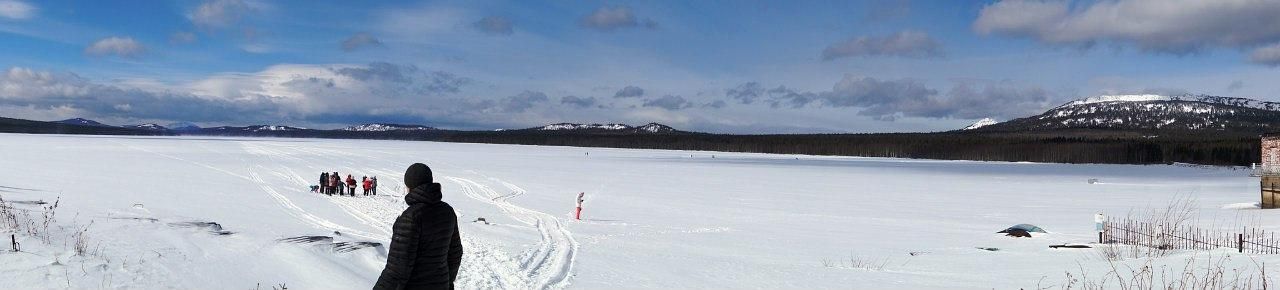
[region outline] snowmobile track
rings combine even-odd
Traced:
[[[520,269],[530,281],[531,288],[544,289],[559,289],[568,286],[579,245],[570,232],[559,219],[552,215],[513,204],[508,200],[527,192],[522,188],[495,178],[488,178],[503,185],[513,192],[504,196],[487,186],[465,178],[449,176],[447,179],[461,186],[467,196],[496,206],[516,219],[536,227],[540,235],[540,240],[537,246],[522,255],[520,261]]]

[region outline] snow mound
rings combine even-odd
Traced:
[[[1235,203],[1223,205],[1221,209],[1232,209],[1236,210],[1245,209],[1259,209],[1260,207],[1259,202],[1246,202],[1242,203]]]

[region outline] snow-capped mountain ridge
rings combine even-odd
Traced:
[[[208,130],[221,131],[241,131],[256,132],[273,131],[271,132],[289,131],[306,130],[306,128],[286,126],[276,125],[254,125],[243,127],[227,126],[223,126],[208,128]]]
[[[151,123],[145,123],[147,124],[129,125],[123,127],[127,128],[131,128],[147,130],[156,131],[165,131],[170,129],[163,126],[157,124]]]
[[[592,129],[607,130],[623,130],[633,128],[631,126],[623,124],[588,124],[566,123],[556,123],[538,127],[537,130],[549,131],[570,130],[588,130]]]
[[[1164,95],[1143,94],[1139,95],[1104,95],[1086,98],[1069,102],[1054,109],[1083,105],[1120,102],[1148,102],[1175,101],[1198,102],[1250,108],[1265,110],[1280,111],[1280,102],[1271,102],[1245,98],[1187,94],[1179,95]]]
[[[57,123],[68,124],[75,125],[94,126],[109,127],[113,127],[96,121],[83,118],[71,118],[73,119],[68,119],[54,122]]]
[[[640,126],[634,126],[616,123],[604,124],[594,123],[590,124],[570,123],[558,123],[537,127],[529,128],[523,130],[530,131],[546,131],[569,132],[605,132],[628,133],[660,134],[665,133],[676,133],[680,131],[669,126],[657,123],[650,123]],[[509,130],[499,130],[503,132]]]
[[[961,130],[971,130],[991,125],[998,123],[999,122],[994,119],[990,118],[983,118],[968,126]]]
[[[654,123],[651,123],[635,128],[639,131],[647,132],[652,133],[668,133],[678,131],[673,128],[662,124]]]
[[[1252,99],[1203,95],[1103,95],[1076,100],[1051,109],[1039,115],[983,126],[983,131],[1012,131],[1068,129],[1162,130],[1204,130],[1258,132],[1268,132],[1280,130],[1280,103]]]
[[[432,127],[417,125],[389,124],[390,123],[372,123],[366,124],[356,125],[340,129],[344,131],[369,132],[405,131],[437,130],[436,128]]]
[[[167,126],[170,130],[177,131],[192,131],[199,130],[202,128],[197,125],[193,123],[187,122],[175,122],[177,123],[172,123]]]

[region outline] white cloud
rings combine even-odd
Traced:
[[[130,37],[115,37],[113,36],[96,41],[85,49],[86,54],[97,56],[103,56],[112,55],[130,58],[139,56],[146,51],[146,47]]]
[[[270,99],[262,96],[232,100],[203,98],[188,93],[176,92],[153,92],[132,88],[93,82],[75,74],[40,71],[19,67],[11,67],[0,75],[0,108],[12,109],[31,115],[39,115],[38,111],[51,112],[74,112],[83,117],[147,118],[152,119],[205,121],[229,120],[243,116],[267,116],[280,111]]]
[[[468,12],[457,8],[436,6],[426,6],[414,8],[387,10],[377,17],[381,22],[378,24],[381,36],[393,35],[408,39],[421,41],[426,36],[442,33],[455,31],[467,25],[467,20],[470,16]]]
[[[495,35],[508,35],[513,33],[513,25],[511,21],[505,17],[499,16],[487,16],[472,24],[473,27],[478,30],[485,33]]]
[[[269,45],[260,43],[247,43],[239,46],[243,51],[256,54],[261,54],[270,53],[274,51],[273,47]]]
[[[1280,44],[1279,44],[1256,48],[1249,56],[1249,60],[1252,62],[1269,66],[1280,66]]]
[[[365,32],[361,32],[353,35],[341,42],[340,45],[343,50],[347,52],[354,51],[363,47],[375,47],[384,45],[381,41],[370,34]]]
[[[657,28],[657,22],[647,18],[641,19],[634,15],[631,9],[627,7],[601,7],[580,19],[580,25],[584,27],[606,32],[624,28],[640,27],[649,28]]]
[[[21,0],[0,0],[0,18],[5,18],[17,20],[24,20],[32,18],[38,9],[34,6]]]
[[[185,31],[176,32],[171,34],[169,40],[170,44],[187,44],[195,42],[197,40],[197,36],[194,33]]]
[[[1246,49],[1280,42],[1280,5],[1280,1],[1236,0],[1125,0],[1103,1],[1040,1],[1009,0],[993,3],[983,8],[972,28],[980,34],[998,34],[1029,38],[1047,44],[1087,47],[1100,43],[1131,44],[1144,51],[1164,53],[1183,54],[1198,52],[1211,48],[1225,48]]]
[[[192,10],[187,15],[188,19],[196,26],[209,29],[230,27],[241,21],[244,17],[253,12],[264,9],[266,5],[257,1],[249,0],[206,0]]]
[[[942,55],[941,44],[924,32],[908,30],[881,37],[869,37],[865,36],[853,38],[846,41],[830,45],[821,54],[823,60],[830,60],[847,57],[872,56],[894,56],[918,58],[937,57]]]

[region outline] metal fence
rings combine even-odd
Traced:
[[[1238,232],[1234,232],[1222,230],[1210,230],[1189,226],[1183,226],[1170,228],[1152,223],[1126,220],[1105,223],[1101,238],[1103,243],[1111,243],[1142,246],[1159,249],[1174,250],[1207,250],[1223,248],[1233,248],[1242,253],[1263,254],[1280,254],[1280,241],[1276,238],[1275,233],[1253,228],[1243,228]]]
[[[1251,176],[1256,177],[1272,175],[1280,175],[1280,166],[1276,165],[1265,165],[1258,163],[1252,163],[1250,167],[1251,171]]]

